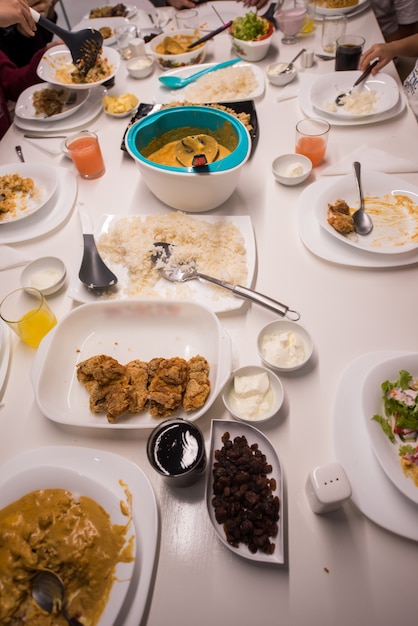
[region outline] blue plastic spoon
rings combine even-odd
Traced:
[[[208,67],[187,77],[181,78],[177,76],[169,75],[163,75],[159,77],[160,82],[165,86],[174,89],[178,89],[186,86],[197,79],[206,74],[217,70],[234,64],[242,60],[241,58],[236,58],[231,60],[214,65],[215,66]]]

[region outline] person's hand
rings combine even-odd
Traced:
[[[393,59],[395,55],[392,51],[392,45],[385,43],[383,44],[376,44],[372,45],[369,49],[364,52],[360,59],[359,68],[361,70],[365,70],[372,61],[378,57],[379,61],[372,71],[372,75],[374,75],[379,71]]]
[[[0,0],[0,26],[5,27],[18,24],[26,35],[32,36],[36,30],[36,26],[30,12],[28,4],[25,0]]]
[[[54,8],[58,0],[27,0],[29,6],[45,17],[50,18],[54,15]]]

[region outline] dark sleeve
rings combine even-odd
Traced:
[[[19,67],[29,64],[34,54],[52,40],[53,34],[38,25],[34,37],[29,37],[22,35],[17,29],[15,25],[10,28],[0,28],[0,50],[3,52]]]
[[[20,69],[0,50],[0,80],[2,89],[5,95],[8,100],[16,101],[21,93],[28,87],[41,81],[36,72],[38,64],[45,50],[43,49],[34,54],[30,63]]]

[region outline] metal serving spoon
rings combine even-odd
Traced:
[[[118,281],[117,277],[106,265],[98,252],[92,232],[91,220],[88,211],[79,203],[79,214],[81,219],[83,231],[84,250],[81,264],[79,272],[79,280],[90,290],[101,290],[108,289],[115,286]]]
[[[69,616],[65,609],[64,603],[65,593],[65,588],[61,579],[52,571],[46,570],[44,571],[39,571],[34,577],[32,581],[32,596],[40,607],[49,613],[56,612],[60,612],[70,626],[84,626],[77,619]]]
[[[299,58],[299,56],[303,54],[306,50],[305,48],[302,48],[294,58],[288,64],[283,70],[279,72],[279,75],[283,75],[288,73],[292,70],[294,62]]]
[[[373,228],[373,223],[370,216],[364,209],[364,201],[360,178],[361,166],[359,162],[353,162],[353,168],[357,184],[360,202],[360,206],[358,210],[355,211],[353,215],[354,225],[356,232],[360,235],[366,235],[370,233]]]
[[[166,242],[154,242],[155,252],[152,256],[152,260],[163,277],[172,282],[184,282],[195,279],[201,279],[207,281],[231,291],[236,295],[242,298],[247,299],[291,320],[296,321],[300,320],[300,314],[296,311],[289,309],[289,307],[264,295],[243,286],[230,284],[197,271],[196,264],[193,260],[186,264],[175,265],[169,261],[173,245]]]
[[[243,59],[240,58],[236,58],[208,67],[187,77],[183,78],[177,77],[178,76],[163,75],[159,77],[159,80],[163,85],[172,89],[178,89],[186,86],[197,79],[206,74],[231,65],[237,63]]]
[[[375,59],[366,69],[355,82],[351,88],[347,93],[342,93],[336,97],[335,102],[339,107],[344,105],[343,99],[349,96],[353,92],[354,88],[364,81],[379,61],[379,59]]]

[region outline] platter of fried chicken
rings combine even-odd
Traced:
[[[159,420],[174,416],[194,421],[210,408],[231,371],[231,354],[230,341],[214,313],[198,303],[134,300],[93,302],[74,309],[46,336],[38,349],[32,371],[32,381],[38,406],[49,419],[66,425],[82,427],[125,429],[155,428]]]

